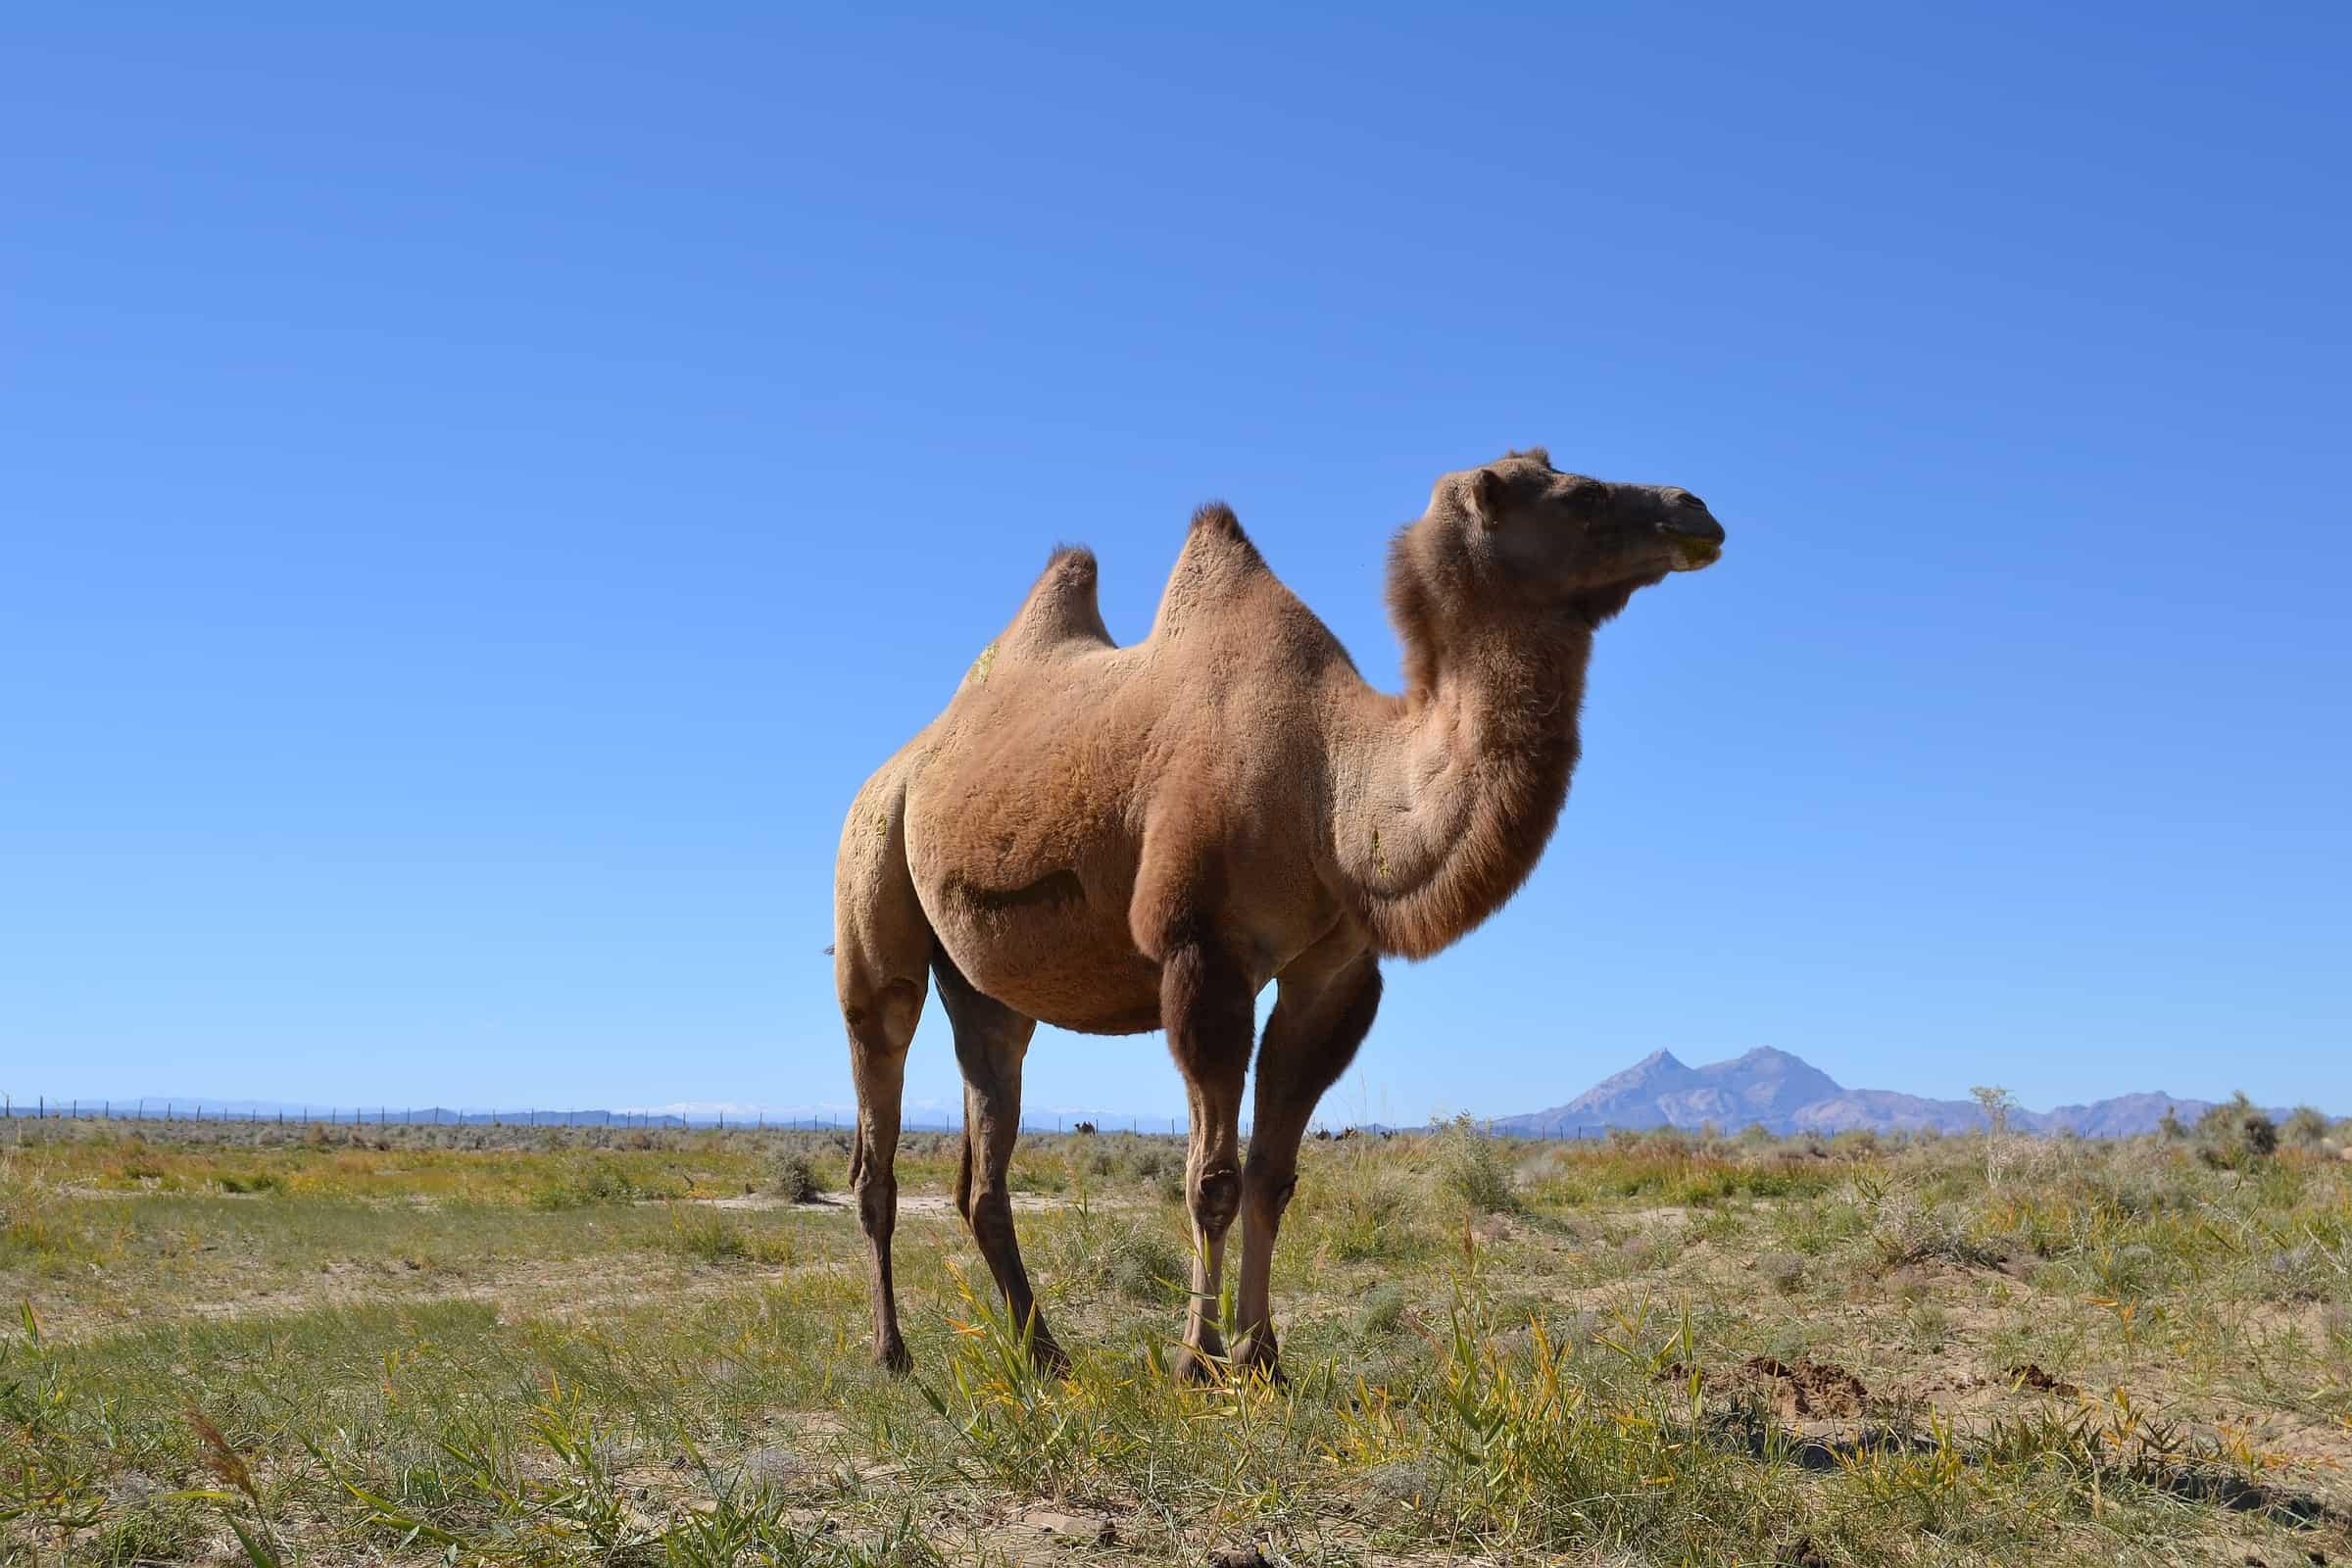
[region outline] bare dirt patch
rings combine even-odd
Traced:
[[[1817,1362],[1801,1357],[1789,1363],[1768,1355],[1756,1355],[1731,1370],[1699,1373],[1704,1390],[1738,1401],[1766,1406],[1786,1422],[1858,1419],[1871,1399],[1868,1389],[1853,1372],[1835,1363]],[[1677,1361],[1658,1374],[1662,1382],[1688,1381],[1692,1369]]]

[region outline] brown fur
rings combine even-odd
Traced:
[[[1021,1265],[1004,1180],[1019,1114],[1020,1064],[1037,1020],[1104,1035],[1165,1028],[1192,1105],[1187,1189],[1197,1247],[1184,1370],[1203,1376],[1221,1350],[1212,1319],[1227,1230],[1247,1214],[1237,1310],[1246,1363],[1274,1368],[1267,1266],[1307,1119],[1370,1028],[1380,993],[1379,955],[1429,956],[1485,919],[1524,882],[1553,828],[1578,758],[1577,722],[1593,631],[1642,586],[1713,559],[1722,529],[1688,492],[1559,474],[1540,447],[1439,480],[1426,513],[1392,545],[1388,603],[1406,651],[1407,691],[1394,698],[1370,690],[1331,632],[1278,581],[1222,502],[1197,512],[1147,639],[1113,646],[1096,605],[1096,560],[1085,550],[1057,549],[1012,621],[975,662],[947,710],[865,783],[849,814],[836,874],[836,977],[860,1104],[852,1179],[869,1243],[877,1355],[904,1366],[889,1262],[903,1062],[929,977],[936,974],[966,1082],[967,1133],[957,1201],[1014,1316],[1034,1323],[1041,1361],[1059,1362]],[[1280,993],[1257,1054],[1257,1111],[1246,1165],[1237,1133],[1255,994],[1271,981]]]

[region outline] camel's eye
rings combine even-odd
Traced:
[[[1604,496],[1603,487],[1588,481],[1580,481],[1563,487],[1557,492],[1560,506],[1569,515],[1580,520],[1589,520],[1598,513]]]

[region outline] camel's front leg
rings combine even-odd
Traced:
[[[1191,1122],[1186,1192],[1193,1225],[1192,1296],[1177,1375],[1189,1383],[1214,1379],[1224,1349],[1216,1322],[1225,1238],[1240,1205],[1242,1185],[1238,1129],[1239,1108],[1253,1034],[1252,991],[1243,966],[1213,940],[1194,939],[1172,945],[1162,960],[1161,1006],[1169,1046],[1187,1086]]]
[[[1334,963],[1329,954],[1311,954],[1280,977],[1278,997],[1257,1059],[1256,1107],[1243,1185],[1243,1243],[1235,1314],[1242,1338],[1233,1362],[1279,1377],[1278,1351],[1270,1308],[1270,1267],[1281,1219],[1296,1187],[1298,1154],[1302,1136],[1321,1097],[1346,1069],[1373,1022],[1382,989],[1376,958],[1371,953],[1347,951],[1348,939]]]

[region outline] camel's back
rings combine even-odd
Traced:
[[[1231,824],[1202,819],[1194,831],[1218,842],[1273,834],[1289,842],[1266,847],[1305,876],[1322,775],[1317,716],[1334,663],[1354,678],[1337,640],[1281,585],[1222,508],[1197,518],[1147,640],[1123,649],[1111,644],[1096,604],[1094,560],[1082,551],[1057,554],[1004,632],[977,657],[950,704],[905,757],[908,869],[944,943],[968,968],[991,940],[1049,939],[1099,963],[1133,957],[1126,921],[1147,833],[1178,814],[1244,813]],[[1040,1013],[1079,1027],[1112,1027],[1072,1004]]]
[[[1151,634],[1125,649],[1112,643],[1098,608],[1096,560],[1086,550],[1057,551],[1008,625],[974,661],[949,706],[927,732],[925,776],[975,810],[986,803],[988,817],[1020,818],[1033,827],[994,829],[1021,840],[1053,833],[1051,824],[1073,812],[1094,818],[1084,831],[1098,833],[1102,815],[1132,816],[1175,779],[1227,771],[1237,759],[1286,753],[1318,730],[1304,710],[1318,703],[1331,665],[1353,671],[1337,640],[1275,577],[1223,507],[1202,509],[1170,574]],[[1279,762],[1294,779],[1303,759],[1283,755]]]

